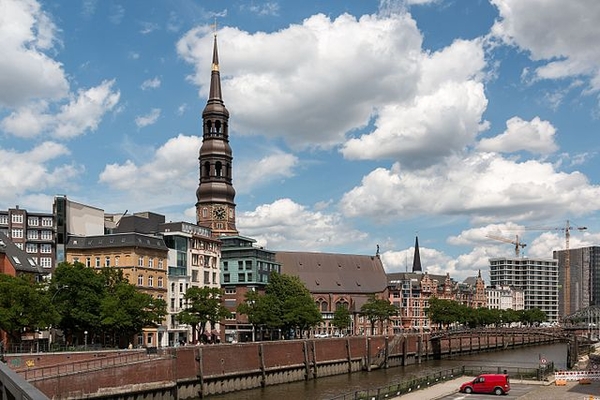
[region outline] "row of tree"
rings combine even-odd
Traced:
[[[58,265],[49,281],[35,282],[31,277],[23,276],[16,277],[0,274],[0,329],[6,332],[12,344],[19,344],[24,334],[33,333],[52,328],[60,329],[64,334],[66,344],[80,344],[89,338],[89,343],[98,342],[115,346],[127,345],[133,336],[147,326],[156,326],[166,316],[166,302],[139,291],[124,278],[121,270],[116,268],[105,268],[95,270],[77,262],[73,264],[63,263]]]
[[[432,324],[438,324],[440,328],[447,327],[453,325],[464,326],[472,328],[488,326],[496,326],[509,325],[515,323],[520,323],[528,326],[540,323],[546,321],[547,316],[544,312],[537,308],[516,311],[511,309],[506,310],[482,308],[475,309],[459,303],[455,301],[435,298],[429,300],[428,316]]]
[[[64,332],[67,344],[80,344],[84,333],[89,342],[115,346],[124,346],[145,327],[160,325],[167,313],[167,306],[164,300],[155,298],[140,291],[123,277],[122,270],[114,268],[91,269],[80,263],[60,263],[48,282],[38,283],[26,278],[0,274],[0,329],[6,332],[13,343],[19,343],[23,334],[54,327]],[[244,303],[238,306],[237,312],[247,315],[249,322],[262,331],[282,333],[285,338],[301,337],[322,322],[322,315],[309,291],[299,277],[273,273],[263,295],[253,290],[248,292]],[[538,309],[519,311],[507,310],[473,309],[450,300],[431,298],[427,312],[431,322],[442,327],[457,325],[474,327],[507,324],[518,322],[528,325],[545,321],[547,316]],[[185,294],[185,307],[177,316],[178,322],[191,326],[193,330],[192,341],[207,339],[212,337],[205,332],[206,327],[213,327],[229,315],[230,311],[223,305],[222,289],[205,287],[200,288],[192,287]],[[381,328],[385,322],[398,313],[398,309],[387,300],[371,296],[360,310],[360,315],[369,321],[373,334],[378,323]],[[352,312],[345,307],[340,307],[334,312],[331,324],[340,332],[344,332],[351,326]]]

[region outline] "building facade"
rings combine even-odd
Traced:
[[[189,343],[193,340],[191,327],[187,325],[178,323],[177,314],[185,309],[186,305],[185,298],[186,291],[192,287],[205,287],[220,288],[221,242],[214,238],[210,229],[193,224],[182,222],[175,223],[166,223],[159,225],[159,230],[168,249],[168,290],[167,309],[168,315],[166,323],[167,334],[164,338],[163,346],[172,346],[180,344]],[[219,327],[206,327],[209,331]]]
[[[90,268],[98,269],[105,268],[117,268],[122,270],[124,277],[141,292],[146,293],[157,299],[167,300],[167,271],[168,249],[162,237],[153,236],[136,233],[122,233],[116,234],[83,237],[71,236],[66,246],[66,261],[70,263],[79,262]],[[166,327],[162,325],[156,328],[144,328],[143,332],[137,336],[135,346],[156,347],[165,342]]]
[[[281,265],[282,273],[294,276],[298,276],[310,292],[323,318],[323,322],[315,328],[314,333],[319,335],[352,334],[371,334],[371,323],[359,314],[362,306],[373,296],[383,299],[387,299],[387,279],[383,265],[379,256],[302,252],[277,251],[276,259]],[[352,318],[351,324],[347,332],[340,332],[331,324],[335,311],[341,307],[347,308],[351,312]],[[391,333],[387,323],[383,326],[375,325],[375,334]]]
[[[0,211],[0,233],[4,233],[18,248],[24,251],[41,267],[46,271],[50,272],[54,269],[56,257],[55,234],[55,220],[52,213],[46,213],[30,212],[18,206]]]
[[[559,301],[558,264],[557,260],[549,259],[515,258],[509,258],[504,257],[490,259],[490,286],[509,286],[522,289],[524,293],[524,309],[527,310],[537,308],[546,313],[548,322],[557,322],[559,319]]]
[[[517,311],[524,310],[524,294],[523,290],[508,286],[490,286],[485,289],[487,300],[487,308],[492,309],[507,310],[511,309]]]
[[[580,310],[592,306],[600,306],[600,246],[592,246],[569,250],[570,278],[570,313],[575,313]],[[559,285],[564,288],[564,275],[567,250],[553,251],[553,258],[558,261],[559,269]],[[564,302],[566,293],[559,291],[559,313],[561,316],[565,315],[565,311]]]
[[[245,296],[247,292],[252,291],[264,292],[264,288],[268,283],[271,272],[282,273],[281,265],[276,259],[275,252],[264,249],[255,245],[256,241],[249,237],[239,236],[223,236],[219,238],[222,244],[221,251],[221,286],[224,292],[224,304],[232,314],[223,322],[221,332],[222,340],[228,343],[237,342],[253,341],[260,335],[248,321],[247,316],[236,312],[237,306],[246,300]]]

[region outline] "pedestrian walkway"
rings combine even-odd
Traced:
[[[422,400],[426,399],[431,400],[440,398],[457,392],[462,383],[475,379],[474,377],[468,376],[461,376],[461,377],[439,383],[427,388],[414,391],[414,392],[395,397],[392,399],[405,400]]]

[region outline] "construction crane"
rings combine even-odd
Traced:
[[[516,257],[519,257],[520,253],[520,249],[526,247],[526,244],[519,241],[519,237],[517,234],[515,240],[513,240],[509,238],[493,235],[489,234],[490,235],[486,235],[486,237],[503,242],[508,243],[515,245],[515,253]]]
[[[571,279],[570,272],[570,253],[569,248],[570,236],[570,232],[573,228],[579,231],[587,230],[587,227],[575,227],[571,226],[568,219],[564,227],[526,227],[525,230],[544,230],[565,231],[565,249],[564,272],[564,315],[569,315],[570,313],[571,298],[570,283]]]

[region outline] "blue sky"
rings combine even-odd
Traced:
[[[378,244],[387,271],[403,271],[411,264],[415,234],[419,236],[423,267],[431,273],[447,273],[459,280],[481,271],[487,279],[488,258],[514,255],[514,246],[486,237],[492,235],[525,241],[526,256],[551,258],[553,250],[564,248],[566,221],[587,231],[571,230],[571,247],[599,245],[600,188],[598,179],[600,62],[600,3],[595,0],[383,1],[99,1],[70,1],[0,0],[0,197],[0,208],[20,206],[29,210],[49,212],[56,194],[112,212],[152,211],[165,214],[168,220],[193,221],[202,110],[206,102],[216,19],[224,101],[229,110],[239,231],[271,249],[374,254]]]

